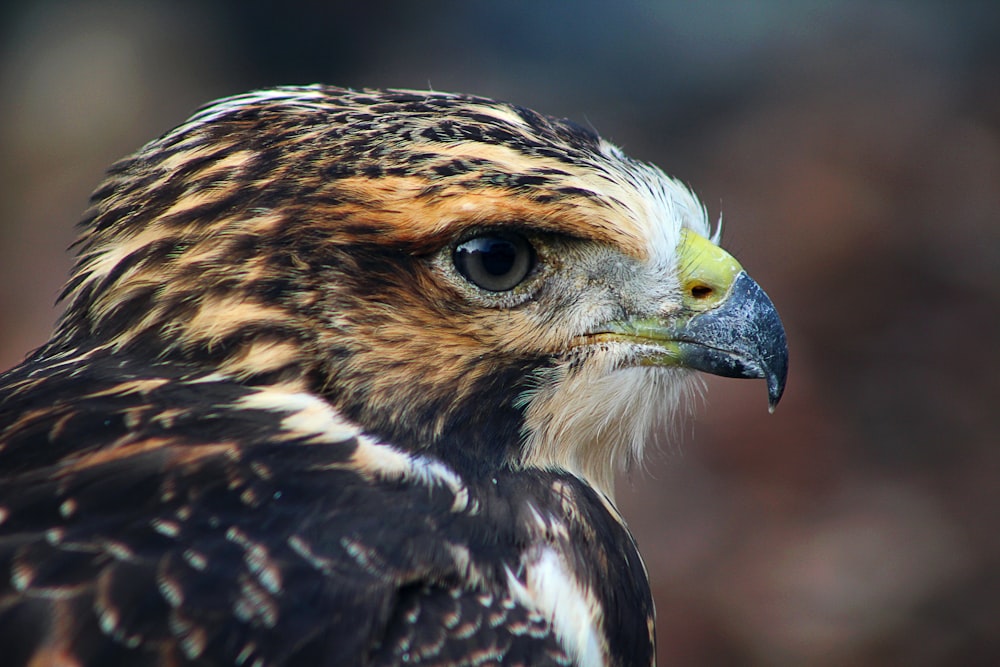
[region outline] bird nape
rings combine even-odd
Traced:
[[[613,480],[673,418],[695,371],[766,380],[771,408],[781,396],[788,368],[785,334],[771,300],[712,236],[704,208],[688,189],[576,124],[489,99],[436,92],[349,90],[319,85],[262,90],[218,101],[111,168],[82,221],[77,261],[62,297],[67,306],[50,341],[0,378],[0,650],[5,665],[640,665],[654,662],[654,612],[643,564],[614,502]]]

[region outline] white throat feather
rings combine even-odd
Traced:
[[[635,348],[624,344],[610,344],[583,360],[568,361],[539,375],[537,388],[524,393],[520,402],[525,408],[524,442],[522,462],[524,466],[566,470],[587,481],[610,499],[614,499],[614,480],[617,472],[641,461],[646,447],[669,435],[683,406],[689,405],[687,398],[699,385],[693,374],[682,369],[638,365],[623,362],[636,353]]]

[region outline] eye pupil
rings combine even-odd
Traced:
[[[517,234],[488,234],[467,240],[456,247],[452,258],[457,270],[468,281],[485,290],[497,292],[510,290],[523,281],[534,265],[534,252],[527,240]]]
[[[516,261],[516,249],[513,244],[505,239],[490,239],[484,248],[478,251],[481,256],[481,261],[483,269],[492,276],[500,277],[510,272]]]

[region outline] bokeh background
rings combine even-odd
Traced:
[[[692,186],[725,225],[724,242],[769,292],[785,319],[792,350],[787,394],[776,414],[768,416],[763,384],[709,378],[707,395],[668,446],[620,482],[620,500],[649,567],[657,602],[661,665],[1000,665],[1000,88],[1000,4],[988,2],[721,0],[697,2],[308,2],[127,0],[96,2],[25,0],[0,4],[0,370],[45,340],[58,311],[53,302],[67,271],[74,224],[108,164],[178,123],[204,101],[260,86],[321,81],[350,86],[434,88],[493,96],[589,124],[639,158],[653,161]]]

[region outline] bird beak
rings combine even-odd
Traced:
[[[787,377],[788,359],[786,335],[775,307],[761,287],[747,274],[733,257],[700,235],[684,229],[678,250],[681,283],[684,290],[682,310],[669,318],[645,319],[614,323],[610,327],[611,337],[654,345],[658,350],[644,362],[652,365],[681,366],[725,377],[766,379],[770,412],[774,410],[782,395]]]

